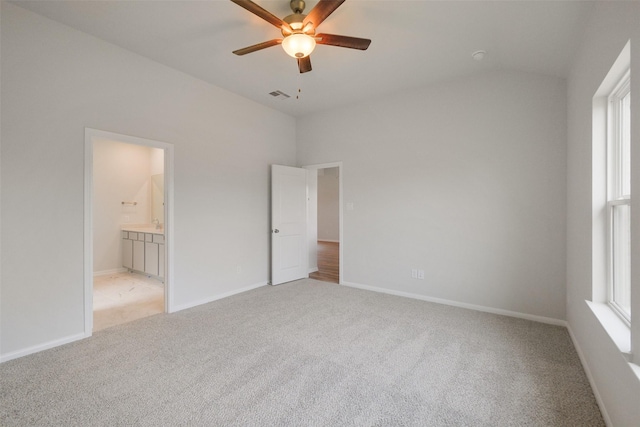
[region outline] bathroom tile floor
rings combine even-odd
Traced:
[[[164,312],[164,284],[159,280],[135,273],[126,272],[94,277],[93,298],[94,321],[93,328],[94,332],[116,325],[152,315]]]

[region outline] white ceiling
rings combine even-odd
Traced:
[[[228,0],[190,1],[117,1],[33,1],[17,0],[16,4],[265,105],[295,116],[299,116],[366,99],[383,97],[388,94],[460,76],[500,69],[510,69],[566,77],[592,2],[574,1],[500,1],[348,0],[319,26],[319,31],[372,39],[370,49],[363,51],[319,45],[311,56],[313,71],[299,75],[296,62],[277,46],[240,57],[232,54],[233,50],[281,36],[279,30]],[[275,15],[283,17],[291,13],[288,0],[253,0]],[[471,54],[480,48],[488,52],[483,62],[473,61]],[[268,94],[278,89],[293,96],[283,101]],[[309,12],[318,0],[308,0],[305,12]],[[302,90],[300,99],[295,98],[298,88]]]

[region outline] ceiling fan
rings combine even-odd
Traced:
[[[372,40],[332,34],[316,34],[317,27],[346,0],[320,0],[312,10],[307,15],[303,14],[305,6],[304,0],[290,0],[290,6],[293,12],[282,20],[250,0],[230,0],[235,3],[280,29],[283,37],[282,39],[274,39],[233,51],[237,55],[243,55],[280,44],[287,54],[297,59],[300,73],[312,71],[311,62],[309,56],[317,44],[321,44],[363,50],[367,50]]]

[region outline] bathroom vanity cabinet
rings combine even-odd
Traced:
[[[126,230],[122,230],[122,264],[125,268],[146,274],[159,277],[164,279],[165,265],[165,239],[161,229],[157,233]]]

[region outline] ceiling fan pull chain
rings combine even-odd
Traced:
[[[300,99],[301,91],[301,74],[303,73],[298,73],[297,76],[297,85],[298,89],[296,95],[296,100],[298,100]]]

